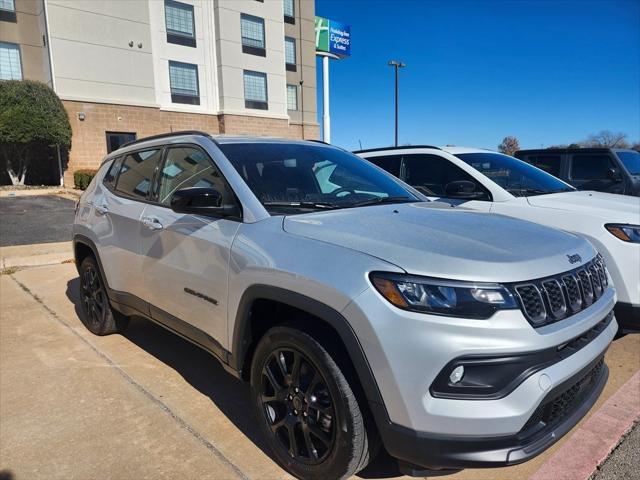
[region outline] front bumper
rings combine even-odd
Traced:
[[[487,468],[513,465],[524,462],[545,450],[567,433],[589,410],[597,400],[605,385],[608,377],[608,369],[601,355],[575,375],[556,387],[547,394],[534,414],[521,431],[514,435],[479,437],[461,437],[429,434],[425,432],[419,432],[393,424],[387,424],[381,433],[390,455],[409,464],[435,470],[443,470],[469,468]]]
[[[598,301],[584,310],[561,321],[533,329],[520,311],[499,311],[489,320],[465,320],[401,311],[376,298],[377,292],[365,291],[343,311],[358,336],[376,381],[383,403],[369,402],[385,447],[390,454],[406,463],[433,469],[504,466],[525,461],[543,451],[570,429],[586,413],[597,398],[607,378],[607,370],[604,364],[585,396],[560,418],[531,430],[531,419],[540,414],[539,408],[553,399],[555,395],[577,382],[587,369],[602,358],[618,329],[615,319],[610,316],[616,300],[614,290],[610,287]],[[568,356],[528,373],[515,388],[489,399],[437,398],[431,394],[430,387],[441,372],[453,359],[476,355],[505,356],[556,349],[560,351],[575,340],[581,345]],[[580,339],[604,321],[607,326],[587,342]]]

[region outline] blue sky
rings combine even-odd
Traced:
[[[350,58],[331,62],[331,143],[350,149],[358,148],[360,140],[364,148],[393,144],[393,69],[386,64],[391,59],[400,59],[408,65],[400,71],[400,144],[452,144],[495,149],[505,135],[515,135],[524,149],[583,140],[590,134],[605,129],[627,133],[631,141],[640,141],[640,2],[633,0],[557,0],[514,1],[486,0],[468,1],[446,0],[316,0],[316,14],[351,25],[352,49]],[[322,124],[321,83],[321,64],[318,59],[318,120]]]

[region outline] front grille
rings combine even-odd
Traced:
[[[597,257],[583,266],[562,274],[525,283],[511,285],[512,292],[519,301],[522,310],[525,316],[534,327],[539,327],[562,319],[579,312],[591,305],[601,297],[608,285],[606,269],[602,258],[599,254]]]
[[[597,386],[598,380],[604,367],[604,360],[602,357],[591,370],[590,370],[576,382],[563,392],[550,400],[542,404],[537,408],[521,430],[520,433],[524,436],[534,433],[542,428],[552,427],[557,424],[564,418],[571,414],[580,406],[582,402],[593,390]]]

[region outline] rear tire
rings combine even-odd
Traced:
[[[368,430],[356,397],[340,368],[321,344],[305,333],[289,327],[274,327],[265,333],[256,347],[251,369],[251,388],[260,428],[279,463],[289,472],[299,478],[324,480],[347,478],[366,467],[375,453],[377,443],[377,433],[374,428]]]
[[[79,290],[82,314],[81,320],[88,330],[97,335],[101,336],[124,331],[129,323],[129,318],[112,309],[109,301],[105,284],[96,261],[92,256],[87,256],[82,262],[80,268],[80,283]]]

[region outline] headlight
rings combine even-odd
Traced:
[[[401,309],[432,314],[478,319],[486,319],[492,316],[498,309],[515,309],[519,308],[516,301],[508,290],[504,286],[497,284],[459,282],[413,276],[374,272],[370,276],[371,281],[379,293],[392,304]]]
[[[606,224],[605,227],[609,232],[621,240],[632,243],[640,243],[640,225],[620,224]]]

